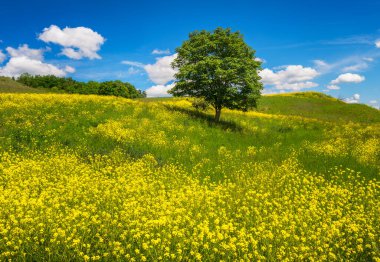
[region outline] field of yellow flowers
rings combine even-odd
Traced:
[[[125,260],[130,261],[233,261],[237,260],[248,261],[380,261],[380,112],[356,107],[361,112],[351,113],[352,107],[335,100],[313,94],[264,97],[259,111],[243,112],[223,110],[221,124],[212,123],[212,112],[203,113],[193,110],[188,99],[131,100],[111,97],[47,94],[0,94],[0,261],[97,261]],[[326,106],[322,109],[309,109],[310,104]],[[299,105],[298,109],[290,108],[291,103]],[[332,113],[323,112],[327,107]]]

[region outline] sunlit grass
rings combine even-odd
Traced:
[[[345,118],[352,108],[332,99],[311,95],[294,95],[266,97],[257,111],[244,113],[228,110],[223,110],[221,124],[212,122],[212,110],[205,112],[194,112],[188,99],[130,100],[121,98],[73,95],[42,95],[0,94],[0,260],[134,260],[138,261],[173,260],[286,260],[290,261],[307,260],[356,260],[368,261],[380,259],[379,240],[379,204],[380,137],[379,112],[365,107],[358,107],[359,112],[352,116],[350,124],[323,116],[319,109],[312,110],[313,106],[324,104],[331,109],[340,107]],[[307,110],[295,112],[300,99],[307,99]],[[285,105],[275,103],[286,97],[287,111],[280,109]]]

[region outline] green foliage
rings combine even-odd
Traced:
[[[192,101],[192,105],[196,110],[200,111],[204,111],[208,109],[209,107],[209,103],[203,99],[201,98],[196,98]]]
[[[129,97],[129,91],[127,87],[125,86],[123,82],[119,81],[108,81],[100,84],[99,89],[99,94],[102,95],[111,95],[125,97]]]
[[[114,81],[98,82],[94,81],[90,81],[86,83],[77,81],[70,78],[65,78],[57,77],[52,75],[44,76],[35,76],[25,73],[20,76],[17,80],[20,83],[27,86],[35,88],[42,88],[49,89],[54,92],[59,92],[83,94],[91,94],[108,95],[119,96],[127,98],[139,98],[146,97],[145,92],[136,89],[132,84],[128,83],[124,83],[118,80]]]
[[[9,77],[0,76],[0,93],[44,93],[48,92],[48,90],[43,88],[32,88],[16,81],[13,79]]]
[[[177,80],[175,86],[170,92],[175,96],[189,96],[202,98],[213,106],[215,110],[215,120],[219,121],[220,113],[222,108],[237,109],[245,111],[256,106],[262,87],[258,73],[261,67],[261,63],[255,59],[255,51],[244,42],[243,37],[239,32],[233,32],[229,29],[217,28],[213,32],[205,31],[197,31],[190,33],[189,38],[176,50],[178,54],[172,65],[180,70],[175,76]]]

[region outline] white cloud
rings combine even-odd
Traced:
[[[266,60],[258,57],[255,57],[254,60],[262,63],[266,63]]]
[[[348,66],[347,66],[342,69],[343,72],[361,71],[368,68],[368,64],[365,62],[360,62],[354,65]]]
[[[370,57],[364,57],[363,59],[364,61],[373,62],[374,60],[374,58]]]
[[[44,53],[50,49],[35,49],[29,48],[28,44],[25,44],[18,47],[19,48],[7,47],[6,49],[11,59],[2,67],[0,67],[0,75],[11,76],[17,77],[23,73],[28,73],[34,75],[53,75],[61,77],[65,76],[66,72],[75,71],[75,69],[67,66],[65,69],[61,69],[51,64],[43,62],[44,56],[43,58]]]
[[[145,64],[139,62],[133,61],[125,60],[121,62],[123,64],[137,67],[142,68],[146,67],[145,66]]]
[[[162,54],[169,55],[171,53],[169,49],[162,50],[158,49],[154,49],[152,52],[152,54],[157,55],[164,55]]]
[[[289,83],[284,83],[277,86],[278,89],[287,90],[292,90],[296,91],[304,89],[309,88],[317,87],[318,85],[319,84],[309,81],[305,82]]]
[[[80,59],[85,58],[94,59],[98,59],[102,58],[96,53],[100,50],[101,45],[105,42],[105,38],[98,33],[89,28],[84,27],[80,27],[72,28],[67,27],[62,30],[58,26],[52,25],[48,28],[45,28],[41,34],[39,35],[39,39],[47,43],[54,43],[60,45],[64,47],[61,54],[73,59]]]
[[[359,83],[364,81],[365,79],[365,77],[357,74],[347,73],[339,75],[336,79],[331,81],[331,84],[335,84],[334,85],[342,83]]]
[[[286,91],[284,90],[272,89],[264,88],[261,93],[264,95],[278,94],[282,93],[286,93]]]
[[[315,68],[316,68],[318,72],[322,73],[326,73],[332,70],[335,66],[336,65],[330,64],[328,63],[323,60],[314,60],[313,63],[314,61]]]
[[[378,39],[375,43],[376,47],[379,48],[380,48],[380,39]]]
[[[310,88],[318,86],[318,84],[310,81],[320,74],[314,69],[309,67],[304,67],[301,65],[287,65],[289,66],[280,67],[284,69],[275,72],[269,69],[264,69],[259,73],[262,79],[262,82],[266,85],[273,85],[276,89],[283,90],[300,90],[306,88]]]
[[[30,47],[26,44],[20,46],[16,49],[11,47],[7,47],[6,49],[8,53],[11,57],[26,57],[35,60],[43,60],[43,55],[46,50],[44,49],[36,49],[28,48]]]
[[[145,90],[147,95],[147,97],[167,97],[171,95],[167,93],[169,92],[168,91],[173,88],[175,84],[173,82],[172,84],[164,85],[156,85],[149,88]]]
[[[76,71],[75,68],[74,68],[70,66],[66,66],[65,68],[65,72],[70,73],[74,73]]]
[[[72,48],[63,48],[60,54],[63,55],[72,59],[79,60],[83,57],[81,53]]]
[[[133,67],[130,67],[127,72],[128,75],[134,75],[140,73],[140,70],[137,69]]]
[[[353,56],[349,56],[337,61],[333,63],[327,63],[326,61],[322,60],[314,60],[315,69],[321,74],[325,74],[330,72],[340,70],[338,71],[346,72],[361,71],[367,69],[369,66],[368,62],[373,62],[375,58],[355,55]]]
[[[65,76],[66,72],[64,70],[60,69],[55,66],[51,64],[45,63],[41,61],[24,56],[20,56],[18,57],[12,57],[4,67],[0,68],[0,75],[8,76],[12,77],[13,76],[17,77],[23,73],[29,73],[33,75],[53,75],[61,77]]]
[[[1,49],[0,52],[0,64],[4,62],[6,58],[6,54],[3,53]]]
[[[377,104],[379,102],[376,100],[372,100],[368,102],[371,104]]]
[[[177,71],[171,67],[171,64],[173,60],[177,57],[177,53],[172,55],[158,58],[155,64],[149,64],[144,66],[144,68],[148,75],[149,79],[153,82],[158,85],[164,85],[170,81],[175,80],[174,75]]]
[[[346,98],[343,100],[347,103],[359,103],[360,99],[360,94],[354,94],[352,97]]]
[[[326,87],[330,90],[338,90],[341,88],[339,86],[335,85],[329,85]]]

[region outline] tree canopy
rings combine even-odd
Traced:
[[[261,62],[255,58],[255,51],[245,43],[242,35],[238,32],[232,32],[231,29],[218,28],[211,32],[205,30],[191,32],[188,40],[184,41],[182,45],[176,49],[177,55],[172,64],[173,68],[177,68],[178,72],[175,74],[176,80],[175,85],[169,92],[175,96],[188,96],[202,98],[213,106],[215,110],[215,120],[219,121],[222,108],[237,109],[246,111],[250,108],[257,106],[257,101],[261,95],[262,86],[258,72],[261,68]]]
[[[23,84],[31,87],[35,87],[46,88],[67,93],[91,94],[119,96],[127,98],[139,98],[146,97],[145,91],[137,90],[132,84],[118,80],[113,81],[99,82],[94,81],[84,82],[77,81],[71,78],[65,78],[59,77],[52,75],[42,76],[36,75],[36,76],[24,73],[16,80]]]

